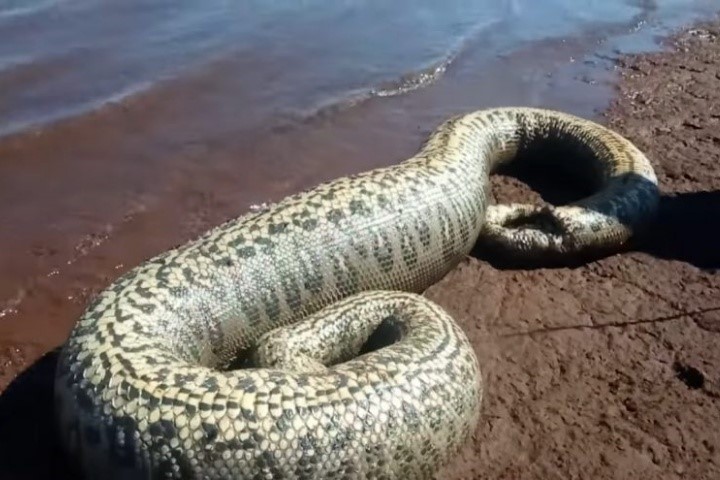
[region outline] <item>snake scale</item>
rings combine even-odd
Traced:
[[[655,175],[646,157],[624,137],[596,123],[556,111],[510,107],[485,110],[454,117],[439,125],[416,155],[399,164],[328,182],[221,225],[188,244],[159,255],[131,270],[94,298],[74,328],[61,352],[56,375],[56,413],[63,444],[87,479],[194,479],[429,478],[458,451],[478,422],[482,391],[479,363],[464,333],[441,308],[419,294],[460,262],[476,242],[520,258],[582,255],[590,251],[619,249],[652,217],[660,199]],[[592,195],[566,206],[488,205],[490,172],[511,161],[532,161],[541,154],[583,174],[597,187]]]

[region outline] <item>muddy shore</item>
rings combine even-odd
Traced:
[[[618,97],[605,115],[606,123],[630,138],[648,155],[656,169],[663,194],[661,212],[654,228],[639,241],[636,249],[573,269],[502,270],[471,257],[426,294],[447,308],[469,334],[484,367],[486,394],[482,417],[473,441],[453,464],[439,474],[438,478],[536,479],[569,478],[620,479],[720,478],[720,274],[720,223],[720,45],[720,25],[699,26],[668,42],[673,51],[623,58]],[[514,179],[496,178],[495,191],[499,201],[541,198]],[[557,194],[557,187],[529,182],[542,193]]]
[[[473,343],[483,366],[485,393],[482,417],[474,437],[454,462],[439,473],[438,479],[635,478],[642,476],[663,479],[720,477],[720,353],[716,347],[720,332],[720,253],[720,226],[716,223],[720,207],[720,37],[719,25],[699,26],[669,42],[671,51],[630,57],[621,60],[619,93],[603,120],[635,142],[655,164],[663,193],[661,214],[653,229],[640,239],[634,250],[571,269],[506,269],[479,255],[469,258],[426,294],[445,307],[459,322]],[[52,352],[30,366],[47,348],[43,341],[0,344],[0,389],[14,378],[0,397],[0,478],[69,479],[52,433]],[[532,174],[522,181],[504,176],[493,179],[496,201],[562,201],[577,193]],[[228,200],[197,195],[187,201],[203,204],[203,212],[227,208]],[[218,220],[218,213],[207,213],[188,233]],[[143,221],[126,228],[143,229]],[[36,254],[51,257],[53,253],[43,250]],[[204,152],[188,152],[190,158]],[[78,310],[84,301],[79,295]]]

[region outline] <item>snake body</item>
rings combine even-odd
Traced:
[[[559,112],[525,108],[499,108],[454,117],[439,126],[416,155],[402,163],[326,183],[219,226],[194,241],[151,259],[122,276],[93,300],[72,331],[60,354],[56,378],[57,418],[63,443],[88,479],[122,479],[428,478],[457,451],[477,424],[482,391],[478,361],[465,335],[444,310],[417,294],[436,282],[469,253],[479,236],[486,245],[523,257],[576,255],[590,250],[619,248],[651,217],[659,202],[655,175],[645,156],[625,138],[597,124]],[[547,145],[560,161],[573,165],[596,183],[597,193],[572,204],[558,207],[488,206],[490,172],[515,158],[530,159]]]

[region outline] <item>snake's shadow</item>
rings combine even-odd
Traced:
[[[720,190],[662,195],[658,218],[649,230],[638,239],[637,249],[659,258],[689,263],[701,269],[720,270]]]
[[[76,479],[65,462],[60,446],[55,426],[53,399],[53,381],[58,352],[52,350],[14,379],[0,396],[0,477],[4,480],[65,480]]]

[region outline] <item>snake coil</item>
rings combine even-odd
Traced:
[[[57,418],[64,445],[88,479],[197,479],[428,478],[459,449],[477,423],[482,391],[478,361],[464,333],[441,308],[418,295],[459,263],[480,237],[483,244],[521,258],[565,257],[622,246],[653,215],[659,199],[655,175],[645,156],[625,138],[595,123],[558,112],[526,108],[500,108],[454,117],[440,126],[416,155],[400,164],[332,181],[221,225],[191,243],[152,258],[121,277],[93,300],[72,331],[62,351],[56,375]],[[553,208],[518,205],[488,206],[490,172],[518,157],[530,162],[547,145],[568,166],[586,174],[598,186],[595,194],[572,204]],[[234,368],[239,355],[252,359],[248,368]]]

